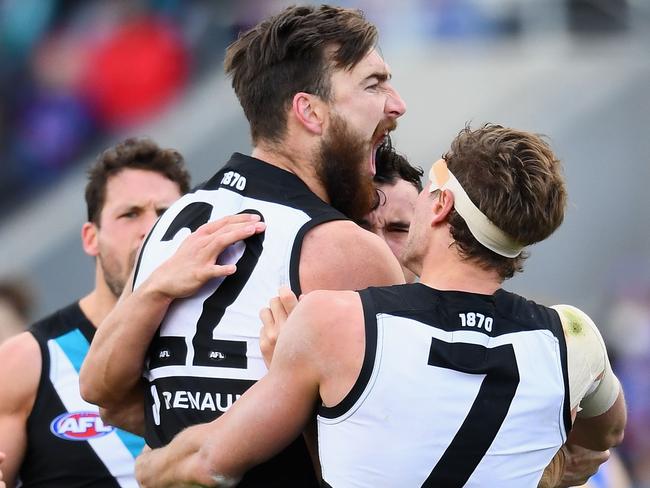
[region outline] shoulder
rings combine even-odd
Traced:
[[[79,302],[75,302],[53,312],[47,316],[37,321],[30,326],[29,330],[35,337],[41,343],[77,327],[78,323],[88,320],[81,310]]]
[[[318,322],[323,322],[328,323],[336,320],[341,316],[346,316],[361,304],[359,294],[354,291],[315,290],[304,295],[300,300],[296,308],[306,314],[315,316]]]
[[[2,366],[0,370],[0,387],[3,393],[3,407],[15,410],[22,410],[31,411],[38,387],[41,375],[42,363],[39,345],[34,336],[29,332],[24,332],[5,341],[0,347],[0,362]]]
[[[345,355],[347,349],[359,343],[363,344],[365,337],[363,310],[359,294],[353,291],[316,290],[302,296],[296,307],[292,312],[278,341],[284,339],[295,347],[298,354],[305,354],[311,357],[310,362],[315,356],[323,356],[330,359]]]
[[[34,362],[35,354],[40,356],[38,343],[32,332],[23,332],[6,340],[0,347],[0,354],[3,359],[3,366],[0,370],[0,372],[11,367]]]
[[[303,243],[300,260],[300,280],[303,291],[310,291],[316,289],[361,289],[370,286],[380,286],[403,282],[403,276],[400,265],[385,242],[377,236],[363,229],[351,221],[331,221],[317,226],[308,232]]]
[[[550,308],[557,311],[561,321],[566,341],[567,353],[567,362],[570,391],[571,407],[574,408],[593,386],[594,382],[601,378],[608,364],[607,350],[599,330],[591,318],[584,311],[569,305],[555,305]]]
[[[557,312],[561,321],[565,337],[580,348],[584,348],[586,352],[593,350],[601,354],[606,352],[605,346],[601,335],[596,325],[593,321],[585,312],[574,306],[564,304],[560,304],[550,307]]]
[[[340,336],[337,340],[339,329],[343,330],[348,329],[356,314],[362,317],[362,308],[359,293],[352,291],[315,290],[302,296],[292,312],[280,337],[287,335],[303,336],[308,344],[321,344],[326,337],[334,337],[334,341],[341,341]]]

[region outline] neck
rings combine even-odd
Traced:
[[[281,144],[274,144],[259,142],[253,149],[251,156],[277,167],[285,170],[294,174],[299,178],[307,185],[309,189],[325,202],[329,203],[329,197],[325,188],[319,178],[316,172],[315,163],[313,152],[303,148],[298,148],[283,141]]]
[[[79,305],[82,311],[96,329],[99,325],[110,312],[117,302],[117,298],[113,294],[100,276],[97,273],[96,280],[96,284],[95,289],[79,301]]]
[[[484,269],[473,262],[461,258],[453,245],[443,250],[439,249],[436,253],[429,253],[425,259],[420,282],[428,286],[439,290],[458,291],[489,295],[497,291],[501,286],[502,280],[496,271]]]

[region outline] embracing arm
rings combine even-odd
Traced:
[[[27,447],[27,421],[33,407],[37,392],[42,367],[39,347],[35,337],[26,331],[9,339],[0,346],[0,389],[2,396],[0,403],[0,452],[5,453],[5,459],[2,463],[2,472],[7,486],[13,488]]]
[[[577,413],[568,442],[590,449],[603,451],[622,443],[627,417],[624,397],[620,383],[612,371],[604,342],[598,329],[589,316],[577,308],[567,305],[557,305],[553,307],[559,314],[566,337],[570,395],[572,413]]]
[[[128,285],[117,304],[99,327],[80,372],[80,385],[82,397],[92,403],[99,405],[110,420],[128,429],[140,431],[133,423],[138,408],[142,408],[141,374],[147,350],[156,331],[173,299],[190,295],[211,279],[231,274],[236,270],[234,265],[216,265],[216,258],[227,246],[265,229],[257,215],[242,214],[221,219],[202,225],[184,241],[174,255],[162,264],[134,291],[130,293]]]
[[[582,311],[574,307],[566,305],[553,306],[561,320],[566,340],[569,375],[570,405],[574,421],[572,430],[567,441],[558,452],[546,469],[538,487],[563,487],[583,485],[610,456],[609,449],[622,441],[626,418],[625,402],[620,384],[611,369],[605,345],[597,328],[591,319]]]
[[[616,384],[612,388],[616,388],[615,400],[613,404],[603,412],[594,416],[580,415],[581,411],[576,418],[569,439],[570,442],[593,449],[605,450],[618,445],[622,442],[627,418],[626,407],[623,391],[617,379],[614,377]],[[606,405],[602,403],[599,405]]]
[[[319,225],[308,232],[302,246],[300,261],[300,287],[303,294],[316,290],[358,290],[373,286],[384,286],[404,283],[404,277],[400,265],[385,242],[377,236],[367,231],[350,221],[333,221]],[[271,299],[269,306],[260,310],[260,318],[263,324],[260,333],[260,347],[267,369],[272,359],[276,341],[286,319],[298,302],[297,297],[289,287],[284,286],[280,288],[278,296]]]
[[[297,437],[312,414],[318,398],[319,372],[314,364],[315,348],[318,343],[318,325],[311,323],[307,327],[305,321],[313,322],[313,316],[323,315],[322,310],[315,315],[307,297],[294,311],[286,323],[277,344],[273,361],[269,373],[256,383],[222,416],[211,423],[188,428],[176,437],[168,446],[145,453],[137,460],[136,475],[142,487],[175,486],[193,486],[192,483],[208,486],[229,486],[237,480],[251,467],[269,458]]]
[[[102,407],[102,416],[107,422],[138,433],[142,432],[142,425],[138,425],[142,418],[129,419],[129,413],[142,408],[141,374],[147,348],[172,299],[158,289],[155,276],[153,275],[131,294],[128,285],[117,304],[99,326],[80,371],[80,391],[83,398],[87,401]]]

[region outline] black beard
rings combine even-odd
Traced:
[[[317,174],[326,191],[332,206],[352,220],[357,221],[365,216],[375,207],[378,197],[369,173],[368,150],[368,143],[352,131],[341,117],[334,116],[332,122],[329,133],[322,142],[316,168]]]

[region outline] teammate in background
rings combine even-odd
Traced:
[[[590,449],[605,450],[621,442],[626,418],[622,389],[608,364],[607,353],[597,328],[585,313],[567,304],[548,308],[501,289],[502,282],[522,270],[526,246],[548,238],[563,221],[566,195],[559,162],[543,139],[525,132],[489,125],[476,130],[461,130],[447,154],[430,169],[430,181],[418,198],[404,260],[421,282],[354,291],[317,291],[302,298],[283,326],[268,374],[247,391],[222,417],[210,424],[187,428],[166,447],[142,454],[135,469],[142,487],[195,484],[230,487],[247,469],[272,455],[300,432],[318,404],[319,453],[325,486],[489,486],[512,487],[536,486],[546,466],[569,436],[571,442]],[[284,321],[283,313],[271,316],[274,321]]]
[[[371,179],[375,171],[375,151],[406,109],[404,103],[390,83],[391,72],[377,50],[377,30],[359,11],[322,5],[289,8],[251,28],[228,48],[224,65],[250,124],[253,147],[252,158],[238,153],[198,191],[186,196],[169,209],[161,218],[145,243],[136,273],[134,292],[123,298],[100,328],[80,375],[83,397],[106,408],[106,418],[119,425],[130,425],[124,414],[143,409],[141,376],[145,362],[145,409],[146,441],[152,448],[164,445],[186,427],[215,420],[267,371],[259,347],[259,312],[285,283],[298,294],[316,289],[355,289],[404,281],[400,266],[384,242],[346,218],[357,219],[371,211],[376,195]],[[270,230],[232,248],[221,262],[236,262],[238,271],[224,280],[214,280],[201,289],[195,280],[185,287],[173,280],[169,266],[161,272],[170,279],[157,280],[152,271],[168,258],[197,226],[224,215],[241,212],[260,215]],[[311,462],[298,431],[292,446],[274,459],[247,474],[243,486],[317,486]],[[170,305],[172,298],[179,295],[188,297]]]
[[[402,257],[405,247],[409,228],[413,215],[416,199],[422,188],[421,178],[423,174],[422,169],[412,166],[405,157],[396,152],[388,136],[378,150],[376,156],[376,173],[373,179],[379,195],[379,201],[377,207],[357,223],[364,228],[384,239],[397,259],[402,263]],[[407,283],[415,282],[417,277],[402,264],[402,269]]]
[[[84,251],[95,258],[95,287],[88,295],[36,323],[28,330],[6,341],[0,348],[0,387],[2,394],[0,405],[0,451],[7,455],[1,467],[7,486],[14,487],[20,478],[23,488],[34,486],[97,487],[136,486],[133,470],[135,457],[145,444],[141,438],[101,423],[97,407],[82,400],[78,389],[78,371],[98,325],[114,305],[131,271],[137,250],[156,219],[168,206],[188,190],[189,178],[180,155],[176,151],[160,149],[153,141],[129,139],[102,153],[90,171],[85,193],[89,221],[82,225],[81,235]]]

